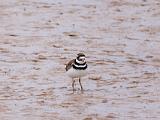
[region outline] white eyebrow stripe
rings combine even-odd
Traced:
[[[79,58],[85,59],[85,57],[83,56]]]
[[[76,59],[76,62],[80,64],[83,64],[85,62],[81,61],[80,61]]]

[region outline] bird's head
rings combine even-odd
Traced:
[[[77,56],[77,60],[83,62],[84,64],[85,60],[85,55],[82,53],[78,53]]]

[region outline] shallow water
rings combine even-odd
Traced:
[[[0,9],[0,67],[0,83],[0,120],[26,120],[30,119],[35,120],[69,120],[122,120],[159,120],[160,118],[160,66],[160,19],[160,2],[157,0],[144,0],[140,1],[118,0],[85,0],[77,1],[73,0],[69,1],[65,0],[20,0],[1,0]],[[83,52],[86,54],[89,68],[89,75],[83,78],[82,83],[85,90],[83,94],[79,91],[80,87],[76,82],[76,92],[72,95],[71,80],[65,73],[65,65],[69,60],[74,58],[78,52]]]

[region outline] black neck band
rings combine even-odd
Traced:
[[[83,67],[78,67],[73,64],[73,68],[77,70],[83,70],[87,69],[87,64]]]

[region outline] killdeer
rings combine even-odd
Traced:
[[[86,76],[87,74],[87,70],[86,72],[87,66],[87,64],[85,60],[85,55],[83,53],[79,53],[79,55],[78,53],[76,59],[74,59],[68,62],[68,65],[67,63],[65,70],[66,68],[66,72],[68,76],[72,78],[72,84],[73,92],[76,90],[74,89],[75,79],[73,78],[77,78],[79,79],[79,83],[81,88],[81,91],[83,91],[83,88],[81,82],[81,77]]]

